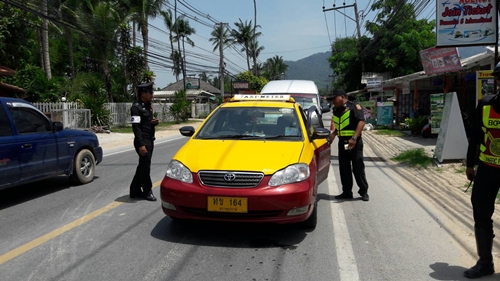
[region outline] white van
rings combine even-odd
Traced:
[[[277,94],[283,94],[290,95],[305,109],[309,108],[312,106],[316,106],[321,113],[329,112],[330,108],[326,106],[322,108],[321,103],[321,99],[319,94],[318,89],[314,81],[308,80],[274,80],[268,82],[263,88],[261,92],[262,95]]]

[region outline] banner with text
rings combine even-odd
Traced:
[[[457,49],[458,48],[439,48],[434,47],[420,51],[420,55],[423,68],[426,75],[460,71],[462,67]]]
[[[436,46],[440,47],[449,46],[486,45],[495,45],[496,41],[497,25],[497,1],[485,0],[438,0],[436,3],[436,31],[437,41]]]
[[[496,93],[494,91],[494,77],[490,74],[492,74],[492,70],[484,70],[482,71],[477,71],[476,74],[476,87],[477,85],[476,94],[477,99],[476,104],[477,105],[478,100],[481,100],[484,95],[492,94]]]

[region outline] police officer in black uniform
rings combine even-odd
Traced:
[[[333,98],[333,105],[334,103],[332,122],[331,128],[333,131],[330,137],[330,144],[337,135],[339,137],[338,148],[339,167],[343,193],[334,197],[337,199],[353,199],[352,189],[353,185],[352,172],[359,188],[359,193],[363,201],[369,201],[368,191],[368,185],[365,174],[365,167],[363,159],[363,142],[361,134],[365,124],[364,113],[362,107],[358,104],[348,100],[343,92],[337,92]]]
[[[149,201],[156,201],[156,199],[152,192],[152,183],[150,175],[150,169],[152,156],[154,147],[155,133],[155,127],[158,123],[158,121],[153,115],[153,110],[151,102],[153,97],[153,82],[140,84],[137,87],[138,97],[138,101],[131,106],[131,121],[134,134],[134,147],[139,156],[139,162],[134,177],[130,186],[130,191],[129,195],[131,199],[139,198],[143,198]]]
[[[466,175],[469,180],[474,180],[471,201],[473,210],[474,226],[477,251],[479,259],[475,265],[464,272],[464,276],[470,278],[477,278],[495,273],[492,254],[493,239],[494,237],[492,216],[495,209],[495,200],[500,187],[500,97],[498,92],[496,95],[485,95],[478,104],[474,113],[471,128],[471,132],[467,154]],[[498,63],[495,68],[492,74],[498,83],[500,83],[500,63]],[[476,174],[474,171],[474,165],[479,159]]]

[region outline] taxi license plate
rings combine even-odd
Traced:
[[[207,210],[211,212],[219,212],[240,213],[248,213],[248,202],[247,198],[233,197],[214,197],[208,196],[208,206]]]

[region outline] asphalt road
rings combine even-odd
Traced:
[[[393,171],[390,165],[367,148],[366,172],[370,187],[370,201],[353,200],[341,201],[333,199],[341,190],[336,155],[336,144],[332,144],[332,161],[329,179],[319,187],[319,215],[317,228],[309,233],[293,226],[199,222],[176,225],[161,211],[160,202],[128,201],[128,187],[136,168],[137,156],[129,147],[107,151],[103,163],[98,166],[95,181],[83,186],[71,186],[65,176],[0,192],[0,280],[274,280],[466,280],[461,273],[474,262],[469,250],[456,240],[453,228],[443,227],[453,223],[440,221],[442,210],[404,187],[410,180]],[[169,137],[158,142],[155,147],[151,175],[155,186],[154,193],[159,198],[159,185],[168,163],[174,154],[187,139],[182,137]],[[497,275],[481,280],[493,280]]]

